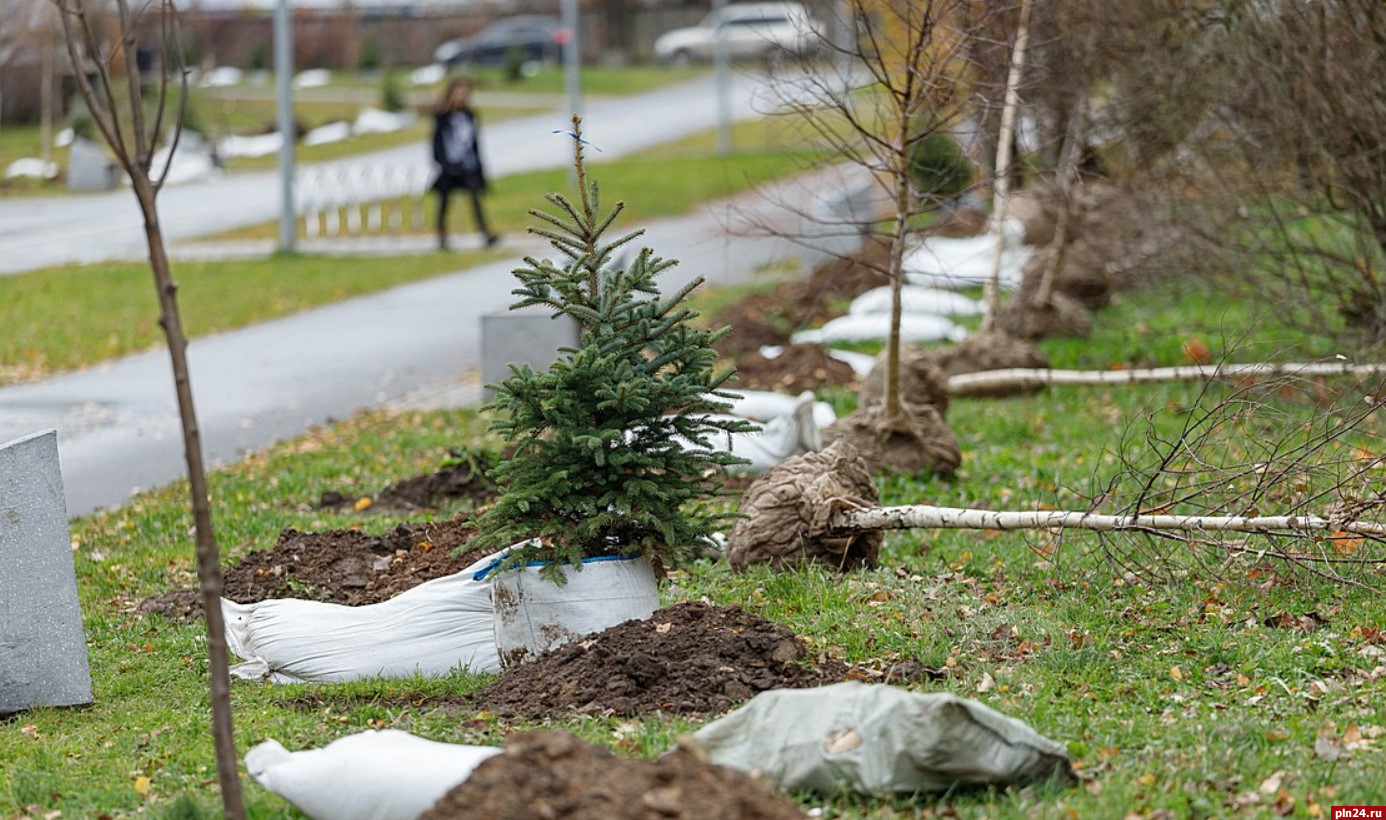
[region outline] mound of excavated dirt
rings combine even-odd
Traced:
[[[337,530],[307,534],[293,529],[283,530],[275,547],[250,554],[224,572],[223,597],[243,604],[274,598],[297,598],[351,605],[379,603],[428,580],[458,572],[483,556],[478,550],[451,554],[474,536],[475,530],[456,519],[422,524],[401,524],[381,535],[372,535],[356,530]],[[201,617],[200,594],[195,590],[178,590],[142,601],[139,611],[162,614],[173,620],[188,621]]]
[[[741,772],[708,763],[693,750],[682,746],[656,760],[624,759],[604,748],[589,744],[564,731],[520,733],[507,740],[504,753],[484,761],[465,781],[440,799],[420,820],[494,820],[499,817],[520,820],[786,820],[805,817],[795,803]]]
[[[857,377],[851,366],[828,355],[821,346],[807,344],[786,344],[777,357],[767,357],[756,351],[743,352],[737,358],[737,379],[731,389],[764,390],[788,394],[797,394],[806,390],[817,391],[828,385],[849,385],[855,383]]]
[[[782,283],[772,292],[750,295],[712,315],[709,322],[712,327],[730,326],[733,332],[715,345],[720,355],[735,359],[742,353],[758,351],[761,346],[787,344],[792,331],[821,324],[841,314],[839,303],[848,301],[866,291],[889,282],[885,274],[890,243],[870,238],[852,258],[828,260],[816,267],[806,280]]]
[[[629,621],[541,655],[533,660],[507,669],[499,679],[469,697],[473,707],[487,709],[504,718],[534,720],[569,717],[574,713],[601,715],[632,715],[659,712],[693,715],[717,715],[763,691],[776,688],[808,688],[842,680],[850,668],[833,658],[816,665],[803,665],[809,654],[806,645],[788,629],[735,607],[721,608],[699,603],[682,603],[656,611],[649,619]]]
[[[497,494],[497,486],[486,473],[487,463],[495,457],[482,454],[475,459],[468,459],[445,465],[434,472],[411,477],[390,485],[368,500],[370,509],[410,510],[435,509],[443,503],[466,499],[477,505],[491,502]],[[358,504],[360,496],[328,490],[321,495],[320,507],[327,508]]]

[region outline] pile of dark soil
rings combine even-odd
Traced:
[[[786,344],[777,357],[769,358],[757,351],[742,352],[737,358],[737,379],[730,389],[765,390],[788,394],[797,394],[806,390],[817,391],[828,385],[851,385],[858,379],[851,366],[828,355],[821,346],[808,344]]]
[[[693,715],[717,715],[763,691],[778,688],[806,688],[841,681],[851,669],[833,658],[806,665],[810,653],[803,641],[786,628],[734,607],[724,608],[698,603],[682,603],[656,611],[649,619],[629,621],[541,655],[538,659],[507,669],[499,679],[469,697],[472,708],[485,708],[506,719],[568,718],[573,713],[622,716],[660,712]]]
[[[391,484],[369,499],[369,508],[412,511],[438,508],[443,503],[469,499],[474,506],[491,502],[497,494],[497,485],[487,474],[488,462],[495,458],[482,453],[474,458],[467,458],[455,451],[452,456],[457,460],[431,473],[419,475]],[[322,494],[319,507],[331,508],[359,504],[361,496],[328,491]]]
[[[452,555],[476,534],[459,519],[419,524],[401,524],[378,536],[355,530],[337,530],[309,534],[292,529],[283,530],[275,547],[250,554],[224,572],[223,597],[243,604],[274,598],[298,598],[350,605],[379,603],[424,582],[462,570],[483,556],[478,550]],[[178,590],[145,600],[139,607],[141,613],[158,613],[173,620],[187,622],[201,617],[200,594],[195,590]]]
[[[870,239],[853,258],[831,259],[817,266],[806,280],[783,283],[773,292],[751,295],[713,315],[709,322],[714,327],[730,326],[733,332],[716,345],[719,355],[735,358],[743,353],[757,351],[762,345],[784,345],[795,330],[819,325],[842,314],[842,303],[889,281],[884,274],[890,245],[878,239]]]
[[[504,817],[519,820],[679,820],[790,820],[805,816],[795,803],[741,772],[708,763],[692,750],[681,746],[658,760],[626,759],[560,731],[516,734],[507,740],[504,753],[484,761],[467,780],[442,797],[420,820],[491,820]]]

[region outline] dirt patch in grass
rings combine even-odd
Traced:
[[[379,603],[424,582],[462,570],[483,556],[479,550],[453,555],[454,550],[465,545],[476,533],[460,519],[416,524],[404,523],[376,536],[357,530],[334,530],[309,534],[290,528],[281,533],[275,547],[250,554],[224,571],[224,597],[243,604],[274,598],[296,598],[350,605]],[[200,592],[193,590],[178,590],[149,598],[140,604],[139,612],[161,614],[175,621],[186,622],[201,618]]]
[[[626,716],[659,712],[689,715],[717,715],[763,691],[776,688],[806,688],[844,680],[851,668],[832,657],[814,660],[808,646],[789,629],[734,607],[717,607],[700,603],[682,603],[656,611],[649,619],[627,622],[546,653],[532,661],[507,669],[498,680],[467,698],[471,708],[484,708],[503,718],[536,720],[581,714]]]
[[[437,509],[441,504],[465,500],[472,502],[473,506],[489,503],[497,495],[497,486],[487,473],[495,457],[484,453],[468,454],[453,452],[453,456],[457,461],[446,465],[433,472],[414,476],[389,485],[373,496],[363,496],[332,491],[323,492],[318,506],[325,508],[355,506],[360,509],[419,510]]]
[[[625,759],[600,746],[589,744],[564,731],[520,733],[507,740],[504,753],[484,761],[466,781],[442,797],[420,820],[491,820],[495,818],[564,818],[568,820],[702,820],[706,818],[738,818],[742,820],[789,820],[806,816],[795,803],[743,773],[706,762],[692,751],[681,747],[655,760]]]

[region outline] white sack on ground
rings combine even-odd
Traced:
[[[942,316],[967,316],[980,315],[985,309],[981,302],[951,291],[914,285],[904,285],[901,289],[901,301],[902,313]],[[881,286],[865,292],[854,299],[847,310],[850,315],[890,314],[892,308],[892,289],[888,286]]]
[[[797,396],[766,391],[737,389],[725,391],[737,397],[730,401],[730,414],[745,419],[761,421],[767,421],[779,416],[792,415],[806,395],[812,401],[814,397],[810,391]],[[816,425],[820,428],[830,426],[837,418],[836,413],[831,404],[819,401],[813,401],[813,418]]]
[[[282,135],[277,131],[266,134],[247,136],[230,135],[220,139],[217,148],[219,154],[222,158],[245,157],[257,157],[264,156],[278,152],[281,148],[283,141]]]
[[[352,133],[358,135],[376,133],[392,133],[408,127],[417,120],[417,115],[411,111],[391,112],[369,107],[360,112],[351,126]]]
[[[925,286],[949,288],[979,287],[991,276],[996,240],[995,234],[988,233],[973,237],[963,238],[929,237],[917,247],[907,251],[901,263],[907,283]],[[1008,219],[1002,223],[1003,250],[999,284],[1005,288],[1014,288],[1021,282],[1021,270],[1033,253],[1033,249],[1023,245],[1024,225],[1020,220]]]
[[[374,678],[439,677],[461,668],[474,672],[497,673],[500,668],[495,639],[490,583],[473,579],[473,575],[498,557],[492,554],[457,573],[431,580],[382,603],[355,607],[293,599],[274,599],[247,604],[222,600],[228,645],[232,652],[247,661],[230,669],[238,677],[254,680],[267,678],[274,682],[338,682]]]
[[[715,433],[707,437],[712,449],[727,452],[748,460],[749,464],[734,466],[732,470],[756,473],[762,472],[790,457],[822,449],[821,432],[816,422],[812,393],[806,392],[797,398],[792,414],[777,416],[764,423],[759,430],[745,433]],[[741,416],[709,415],[705,418],[745,421]],[[676,440],[682,447],[693,447],[692,443],[677,437]]]
[[[454,787],[465,781],[480,763],[501,752],[501,748],[447,744],[426,740],[399,730],[367,731],[338,739],[322,748],[291,752],[274,740],[268,740],[250,749],[245,756],[246,771],[266,789],[284,798],[314,820],[414,820]]]
[[[26,157],[15,160],[6,167],[4,175],[5,180],[21,178],[53,179],[57,177],[59,172],[57,164],[51,161],[46,162],[39,158]]]
[[[340,142],[350,139],[353,135],[351,125],[344,121],[335,121],[315,128],[307,132],[302,139],[302,144],[307,147]]]
[[[796,343],[808,343],[829,344],[834,342],[883,341],[890,337],[890,314],[848,315],[830,320],[820,328],[802,330],[793,334],[792,341]],[[922,314],[903,314],[901,318],[900,337],[902,341],[930,342],[935,341],[960,341],[967,336],[967,331],[944,317]]]
[[[874,364],[875,357],[867,354],[830,348],[824,348],[824,352],[831,358],[848,364],[857,376],[863,376],[869,373]],[[776,359],[783,353],[783,346],[777,345],[762,345],[757,351],[767,359]]]
[[[696,732],[692,737],[707,752],[710,762],[764,775],[781,791],[811,790],[821,794],[834,794],[844,787],[869,795],[942,791],[962,786],[1009,785],[1054,776],[1071,781],[1074,776],[1065,747],[1036,733],[1025,723],[1001,714],[980,703],[945,693],[918,693],[883,685],[848,682],[812,689],[766,691],[746,705]]]
[[[151,173],[155,174],[164,173],[164,185],[174,185],[201,180],[221,175],[221,171],[213,160],[211,149],[201,136],[195,132],[183,131],[174,152],[171,146],[165,146],[156,151],[151,160]],[[167,165],[167,173],[163,172]]]

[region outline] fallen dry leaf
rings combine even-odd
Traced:
[[[1283,771],[1277,771],[1267,778],[1259,785],[1258,790],[1265,795],[1273,795],[1279,792],[1286,778],[1286,773]]]

